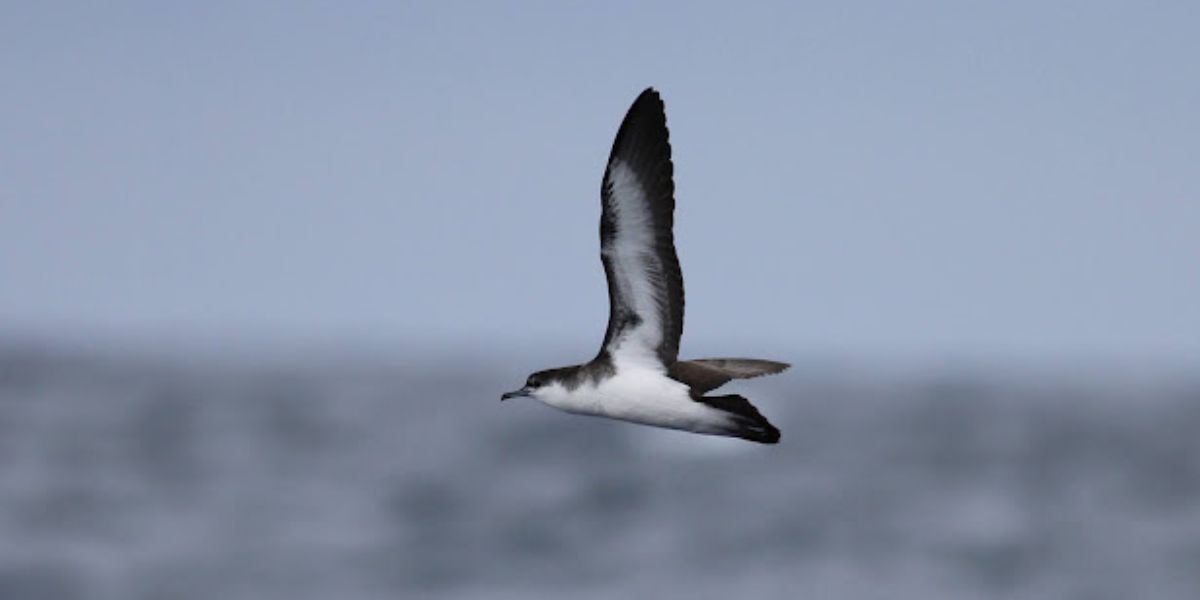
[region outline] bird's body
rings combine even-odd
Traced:
[[[610,313],[605,339],[597,356],[588,363],[533,373],[523,388],[504,397],[529,396],[567,412],[607,417],[631,422],[708,434],[739,437],[764,443],[777,443],[780,433],[745,398],[736,395],[704,396],[727,381],[777,373],[787,368],[788,364],[755,359],[676,360],[683,326],[683,280],[673,241],[674,183],[663,104],[657,92],[647,88],[632,105],[617,134],[602,183],[601,256],[609,287]]]
[[[572,389],[562,382],[554,382],[537,398],[547,404],[571,413],[602,416],[633,422],[694,431],[710,414],[711,409],[691,399],[687,385],[671,379],[661,370],[630,365],[624,368],[618,367],[613,376],[600,379],[589,379]]]

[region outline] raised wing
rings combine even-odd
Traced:
[[[674,184],[672,179],[673,169],[663,102],[655,90],[648,88],[635,101],[624,118],[613,145],[602,184],[603,210],[600,223],[601,255],[608,283],[610,315],[600,356],[656,361],[669,367],[676,359],[683,327],[684,295],[682,276],[673,241]]]

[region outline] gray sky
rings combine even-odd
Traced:
[[[851,7],[844,3],[397,3],[13,3],[0,10],[0,328],[53,334],[95,330],[110,335],[234,333],[470,341],[559,339],[584,348],[599,342],[608,306],[597,251],[598,183],[612,136],[628,104],[645,85],[658,87],[667,102],[677,173],[677,242],[687,283],[688,319],[683,348],[753,352],[753,340],[815,354],[1083,356],[1200,361],[1200,151],[1199,4],[1192,2],[883,3]]]

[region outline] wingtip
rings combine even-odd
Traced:
[[[664,105],[661,95],[657,89],[651,86],[644,89],[634,101],[633,106],[636,106],[647,103],[652,103],[660,106]]]
[[[669,135],[666,124],[665,104],[654,87],[648,87],[637,97],[627,110],[615,137],[609,157],[609,165],[624,147],[630,155],[639,155],[645,153],[651,158],[656,160],[655,165],[665,163],[665,169],[671,169]],[[666,178],[670,183],[670,170]]]

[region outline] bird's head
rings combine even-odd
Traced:
[[[518,390],[505,393],[501,396],[501,401],[519,397],[527,397],[538,398],[539,391],[543,390],[555,380],[555,370],[544,370],[529,375],[523,387]]]
[[[520,390],[512,391],[500,397],[500,400],[508,400],[512,398],[528,397],[549,404],[554,404],[565,392],[577,388],[581,376],[580,365],[570,366],[571,367],[548,368],[544,371],[539,371],[526,378],[526,383]]]

